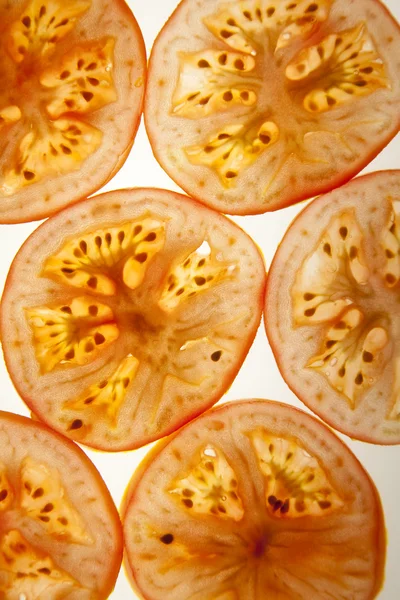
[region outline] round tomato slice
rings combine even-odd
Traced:
[[[104,194],[70,207],[40,226],[20,250],[10,270],[1,307],[2,344],[8,369],[18,391],[34,413],[53,428],[84,444],[112,451],[134,448],[170,433],[215,403],[230,386],[246,355],[259,325],[264,300],[265,268],[261,255],[250,238],[234,223],[186,197],[162,190],[138,189]]]
[[[127,4],[122,0],[0,0],[0,223],[22,222],[43,218],[97,190],[116,174],[128,156],[138,127],[142,110],[146,69],[146,54],[141,32]]]
[[[381,586],[384,566],[385,540],[382,510],[378,494],[368,475],[350,450],[322,423],[298,410],[280,403],[264,401],[244,401],[228,404],[213,410],[187,426],[147,458],[129,486],[123,511],[124,536],[129,573],[146,600],[248,600],[328,600],[372,600]]]
[[[400,444],[400,349],[399,344],[400,308],[400,171],[387,171],[362,177],[311,203],[292,223],[275,256],[268,278],[265,317],[266,330],[281,373],[288,385],[303,402],[329,424],[353,438],[379,444]]]
[[[9,600],[56,600],[67,597],[73,600],[107,599],[112,590],[119,571],[122,558],[122,530],[118,514],[111,497],[98,471],[78,446],[56,434],[43,425],[10,413],[0,412],[0,597]]]
[[[375,0],[183,0],[159,35],[152,52],[145,106],[145,121],[155,156],[166,171],[185,191],[206,204],[228,214],[252,214],[275,210],[333,189],[353,177],[382,149],[399,130],[400,74],[400,29],[385,7]]]

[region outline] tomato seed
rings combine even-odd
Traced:
[[[367,351],[364,351],[363,354],[363,361],[367,363],[369,363],[373,362],[373,354]]]
[[[23,172],[24,178],[28,181],[30,181],[34,179],[36,174],[30,171],[26,170]]]
[[[36,489],[32,495],[32,496],[34,499],[42,497],[44,495],[44,491],[43,488],[40,487]]]
[[[363,382],[363,376],[361,372],[359,372],[356,377],[355,380],[356,385],[361,385]]]

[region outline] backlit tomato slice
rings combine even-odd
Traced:
[[[8,369],[19,392],[34,413],[53,428],[82,443],[109,450],[119,450],[137,447],[168,434],[215,403],[228,388],[239,369],[253,340],[260,321],[264,297],[265,269],[263,261],[254,243],[241,229],[224,217],[183,196],[160,190],[145,189],[108,193],[80,203],[51,218],[30,237],[18,254],[10,271],[1,307],[2,343]]]
[[[269,274],[265,313],[266,330],[282,376],[301,400],[332,426],[354,438],[381,444],[396,444],[400,443],[400,216],[400,171],[387,171],[360,178],[310,204],[291,225],[276,254]]]
[[[60,600],[65,597],[74,600],[106,600],[113,589],[122,559],[122,533],[119,517],[110,495],[100,475],[87,457],[76,445],[32,420],[0,411],[0,597],[9,600]]]
[[[353,177],[380,151],[399,130],[400,74],[400,29],[385,7],[376,0],[201,0],[183,0],[159,35],[152,51],[145,107],[146,124],[155,155],[168,174],[193,197],[223,212],[231,214],[252,214],[275,210],[333,189]]]
[[[349,449],[322,423],[300,411],[275,402],[259,401],[243,401],[216,408],[188,425],[165,444],[155,448],[134,477],[128,489],[123,510],[123,521],[127,563],[132,580],[146,600],[280,600],[372,600],[381,587],[385,553],[385,537],[381,505],[377,492],[367,474]]]
[[[130,10],[123,0],[0,0],[0,223],[22,222],[42,218],[56,212],[62,207],[96,191],[117,172],[124,162],[133,143],[142,110],[146,69],[146,56],[141,32]]]

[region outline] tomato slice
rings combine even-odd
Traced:
[[[224,217],[183,196],[162,190],[143,189],[104,194],[70,207],[41,226],[28,240],[19,252],[11,268],[1,306],[2,343],[8,369],[16,387],[32,411],[50,426],[79,442],[111,451],[137,447],[168,434],[215,403],[232,383],[253,340],[260,321],[264,298],[265,266],[256,245],[241,229]]]
[[[288,385],[306,405],[332,426],[354,438],[378,444],[400,444],[400,363],[398,343],[400,320],[399,310],[400,252],[400,171],[386,171],[358,178],[345,186],[311,203],[293,222],[275,256],[269,275],[265,311],[266,330],[281,373]]]
[[[87,457],[76,445],[34,421],[9,413],[0,411],[0,597],[9,600],[56,600],[67,597],[75,600],[106,599],[112,591],[119,571],[122,558],[122,530],[118,514],[111,497],[100,475]]]
[[[123,521],[127,563],[132,580],[146,600],[260,600],[270,598],[277,600],[369,600],[375,597],[382,583],[385,552],[385,537],[381,504],[375,487],[361,465],[347,447],[322,423],[298,410],[280,403],[257,400],[230,403],[209,412],[188,425],[146,459],[127,490],[123,510]]]
[[[385,7],[376,0],[183,0],[159,35],[151,55],[145,106],[145,121],[155,156],[166,171],[185,191],[206,204],[228,214],[252,214],[275,210],[333,189],[353,177],[382,149],[399,130],[400,74],[400,29]]]
[[[1,43],[0,47],[0,223],[24,222],[48,216],[66,205],[94,192],[115,175],[125,161],[134,140],[142,111],[146,70],[146,55],[141,32],[127,4],[121,0],[31,0],[11,2],[0,0]]]

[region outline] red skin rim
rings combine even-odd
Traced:
[[[78,456],[79,460],[91,473],[94,477],[99,488],[100,493],[107,505],[107,513],[109,520],[113,525],[113,530],[117,533],[116,540],[118,544],[118,548],[114,555],[109,557],[112,565],[112,572],[113,576],[111,580],[106,582],[106,587],[102,590],[103,598],[108,598],[115,586],[120,569],[123,556],[123,534],[121,521],[116,507],[108,489],[101,475],[95,466],[85,453],[77,444],[50,428],[44,423],[30,419],[26,417],[12,413],[0,411],[0,417],[1,419],[27,426],[33,429],[38,428],[47,433],[68,448],[70,452]]]
[[[384,583],[387,540],[383,508],[378,490],[369,474],[358,459],[338,436],[336,432],[331,429],[314,416],[307,413],[303,410],[281,402],[262,399],[250,399],[225,403],[207,412],[211,413],[223,412],[233,405],[255,405],[260,402],[272,404],[287,409],[303,416],[305,415],[316,423],[318,427],[325,427],[341,446],[351,453],[355,461],[370,483],[376,501],[377,513],[377,535],[375,544],[377,561],[376,574],[376,585],[373,592],[368,600],[373,600],[382,588]],[[131,503],[135,501],[135,493],[147,469],[162,451],[179,435],[181,431],[177,431],[172,435],[158,442],[144,458],[135,471],[125,491],[120,508],[120,512],[123,528],[126,514]],[[133,588],[146,600],[153,600],[150,596],[146,596],[139,586],[135,578],[135,569],[129,560],[128,553],[125,546],[123,566],[126,574]]]
[[[293,387],[286,378],[283,360],[280,359],[278,344],[273,341],[272,336],[272,326],[269,325],[269,321],[267,313],[271,276],[273,276],[275,268],[278,268],[280,261],[280,247],[285,244],[293,225],[299,220],[308,207],[307,205],[292,221],[288,227],[280,243],[272,261],[268,274],[266,288],[264,314],[264,325],[267,337],[280,373],[286,384],[299,400],[325,423],[334,429],[344,434],[353,439],[379,446],[391,446],[398,445],[399,442],[389,440],[386,442],[376,441],[367,435],[357,434],[357,438],[353,437],[352,431],[339,426],[333,422],[328,413],[326,414],[319,413],[311,406],[307,402]],[[378,174],[392,173],[398,170],[392,169],[393,170],[379,171],[362,176],[363,180],[368,179],[372,179]],[[321,196],[315,200],[313,200],[313,204],[325,202],[325,198]]]
[[[257,302],[257,307],[260,313],[259,318],[255,324],[240,355],[240,359],[235,367],[228,371],[223,378],[223,387],[224,391],[213,395],[203,408],[193,412],[190,416],[183,417],[177,424],[167,429],[162,437],[168,436],[212,407],[226,392],[236,377],[253,343],[262,320],[262,308],[265,302],[265,290],[266,284],[264,275],[264,282],[260,296]],[[14,377],[8,358],[9,351],[3,344],[3,353],[6,367],[14,387],[23,401],[36,417],[51,428],[55,427],[46,421],[46,416],[38,408],[32,399],[23,393]],[[138,449],[149,443],[159,440],[160,436],[155,435],[142,439],[142,443],[121,445],[116,449],[111,449],[98,444],[88,444],[78,441],[83,445],[94,449],[113,453]],[[46,220],[27,238],[15,256],[8,273],[3,292],[3,299],[12,288],[14,279],[18,278],[15,265],[15,261],[25,246],[36,233],[46,226]],[[201,204],[191,198],[169,190],[163,190],[156,188],[129,188],[136,191],[142,191],[148,193],[163,191],[174,195],[177,200],[183,198],[198,205],[202,210],[206,209],[216,214],[218,218],[224,218],[231,222],[229,218],[224,216]],[[261,251],[249,235],[248,235],[239,225],[234,224],[253,246],[257,248],[264,273],[265,267]],[[117,194],[127,190],[116,190],[88,198],[82,199],[78,202],[94,201],[97,197]],[[0,309],[0,340],[2,337],[3,321],[6,317]],[[69,207],[65,207],[60,213],[67,211]]]
[[[397,127],[394,131],[389,133],[380,144],[371,149],[370,153],[366,155],[364,159],[358,163],[344,175],[338,174],[336,178],[331,179],[331,183],[322,184],[311,196],[305,191],[304,193],[294,197],[293,201],[288,200],[265,210],[261,210],[257,207],[244,210],[230,208],[231,212],[226,214],[242,216],[263,214],[276,211],[293,205],[317,196],[325,194],[345,184],[351,180],[371,162],[389,143],[400,131],[400,112],[398,112]],[[144,101],[144,122],[149,141],[151,146],[153,155],[161,167],[171,178],[175,183],[189,195],[199,202],[216,210],[222,213],[222,210],[202,200],[202,198],[197,196],[187,187],[175,178],[178,169],[175,170],[168,165],[164,165],[160,158],[152,138],[156,139],[158,134],[156,124],[154,124],[154,134],[147,113],[152,111],[148,110],[149,102],[149,91],[147,86]],[[161,40],[165,28],[171,25],[173,25],[180,7],[187,0],[181,0],[179,4],[157,36],[152,48],[149,60],[148,69],[148,82],[153,78],[153,71],[156,68],[154,55],[157,47]],[[379,0],[374,0],[398,28],[400,34],[400,26],[387,7]]]
[[[131,10],[124,0],[115,0],[113,1],[121,6],[121,12],[125,13],[125,21],[131,21],[131,27],[134,32],[137,43],[138,49],[139,62],[143,64],[144,73],[143,74],[144,78],[142,96],[136,120],[132,124],[129,143],[121,153],[112,170],[99,182],[95,185],[85,197],[90,197],[106,185],[119,171],[125,163],[129,155],[135,140],[141,121],[143,113],[145,93],[147,82],[147,54],[142,32],[136,19]],[[69,203],[60,207],[38,213],[34,218],[29,218],[29,221],[24,221],[14,218],[2,218],[1,224],[18,224],[45,219],[54,215],[68,207],[83,200],[82,196],[76,196]],[[84,178],[84,168],[81,168],[81,173]],[[36,194],[42,193],[39,188]]]

